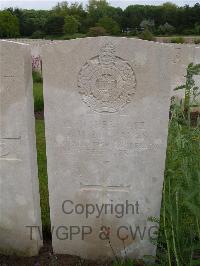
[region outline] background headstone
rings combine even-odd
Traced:
[[[149,216],[159,217],[165,162],[169,113],[172,60],[173,48],[167,45],[132,39],[104,37],[72,40],[64,43],[48,45],[43,47],[43,66],[46,133],[51,221],[54,230],[52,235],[54,252],[59,253],[75,254],[85,258],[112,257],[113,253],[110,244],[117,255],[122,257],[125,253],[130,257],[138,258],[144,255],[155,255],[155,247],[150,243],[149,235],[154,236],[155,227],[147,220]],[[82,212],[82,205],[93,204],[96,212],[86,217],[86,211]],[[97,219],[98,214],[95,204],[100,207],[104,204],[110,204],[107,210]],[[128,208],[123,217],[119,214],[122,207],[117,204],[123,204],[124,208]],[[104,231],[109,233],[110,242],[104,239]],[[137,232],[134,240],[134,235],[138,227],[143,236]],[[127,206],[127,202],[134,205],[134,214],[131,206]],[[124,250],[122,238],[125,239],[126,252]],[[110,230],[102,230],[102,226],[110,227]],[[84,236],[81,233],[85,230],[88,234]]]
[[[171,88],[171,96],[175,96],[175,98],[179,101],[185,98],[185,91],[183,90],[178,90],[174,91],[174,88],[181,85],[185,84],[186,80],[186,78],[187,68],[190,63],[199,64],[200,62],[200,55],[199,50],[200,52],[200,47],[195,47],[195,45],[187,45],[173,44],[175,45],[170,45],[174,48],[173,65],[173,72]],[[196,85],[196,86],[200,86],[200,76],[195,76],[194,78]],[[199,106],[200,102],[200,95],[198,96],[197,96],[194,103],[198,103]],[[194,108],[192,108],[192,111],[200,111],[200,107],[198,106]],[[193,100],[193,97],[190,98]]]
[[[0,252],[4,254],[10,254],[15,253],[21,255],[29,256],[37,254],[42,244],[39,233],[34,228],[31,241],[30,229],[26,226],[41,226],[38,176],[37,169],[36,146],[35,138],[34,117],[32,83],[31,54],[28,45],[5,41],[1,41],[0,44]]]

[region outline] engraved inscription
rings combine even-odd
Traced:
[[[3,137],[5,138],[0,138],[0,160],[3,161],[3,160],[8,161],[19,161],[21,160],[17,158],[17,153],[18,145],[19,145],[21,141],[21,137],[12,138],[10,137]]]
[[[131,66],[128,62],[121,58],[115,55],[115,48],[113,44],[107,43],[101,50],[99,55],[95,57],[90,59],[81,69],[79,73],[78,80],[78,84],[79,92],[82,96],[83,101],[90,107],[95,111],[100,112],[107,112],[111,113],[116,112],[126,104],[131,101],[132,96],[135,94],[136,83],[136,79],[135,74]]]
[[[16,85],[16,76],[12,75],[2,75],[4,76],[0,76],[1,84],[0,89],[0,93],[4,93],[5,91],[9,91],[8,90],[13,88],[14,86],[15,83]]]
[[[81,126],[78,130],[75,123],[71,123],[71,126],[67,128],[66,136],[61,138],[57,137],[56,141],[58,146],[60,146],[60,140],[62,145],[66,145],[66,152],[70,153],[74,151],[79,152],[85,151],[97,154],[97,153],[101,154],[107,151],[111,151],[120,152],[127,154],[134,152],[144,152],[150,150],[155,150],[161,148],[163,144],[161,140],[157,140],[150,136],[143,121],[130,121],[127,125],[126,121],[119,117],[117,121],[109,120],[109,124],[105,117],[104,117],[97,121],[93,120],[85,121],[80,119],[77,123]],[[101,124],[101,131],[96,131],[95,129]],[[93,128],[95,130],[90,130]]]

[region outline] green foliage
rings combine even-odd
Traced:
[[[171,43],[174,43],[181,44],[185,43],[185,39],[183,37],[179,36],[180,37],[174,37],[171,39]]]
[[[67,40],[79,38],[83,38],[87,36],[86,35],[81,33],[76,33],[74,34],[66,34],[60,37],[59,39],[62,40]]]
[[[54,8],[53,6],[53,14],[57,16],[60,16],[64,17],[68,15],[69,11],[69,6],[68,2],[64,1],[62,2],[58,2]]]
[[[149,29],[145,29],[141,34],[140,33],[138,37],[141,39],[150,41],[154,41],[155,39],[154,35],[151,33]]]
[[[36,120],[36,132],[37,152],[38,168],[39,180],[40,196],[41,212],[42,220],[43,232],[43,236],[45,239],[49,239],[51,237],[50,232],[51,232],[50,217],[49,203],[48,190],[48,183],[47,170],[46,149],[45,134],[44,121],[42,120]]]
[[[161,265],[175,265],[179,266],[196,265],[197,261],[194,259],[194,255],[198,253],[200,235],[199,226],[200,218],[199,213],[200,199],[199,197],[200,183],[199,160],[200,156],[200,127],[192,128],[188,126],[179,124],[180,114],[181,110],[180,106],[174,105],[172,111],[172,117],[170,122],[167,155],[162,207],[161,216],[160,233],[160,237],[158,241],[158,251],[157,255]]]
[[[108,17],[104,17],[102,18],[98,21],[97,26],[100,27],[104,28],[108,34],[115,35],[119,34],[120,32],[120,28],[117,22],[112,19],[113,18]]]
[[[106,30],[102,27],[92,27],[89,29],[88,36],[94,37],[99,36],[105,36],[106,34]]]
[[[184,112],[185,108],[190,111],[189,105],[191,106],[190,96],[196,91],[193,76],[194,75],[200,74],[200,65],[195,65],[191,63],[187,69],[186,84],[178,87],[176,89],[185,89],[185,99],[183,104],[172,103],[171,112],[171,117],[169,125],[169,129],[168,144],[164,185],[161,214],[160,231],[158,242],[157,262],[162,265],[175,265],[179,266],[198,265],[198,261],[194,258],[200,248],[199,239],[200,241],[200,216],[198,211],[200,204],[199,189],[200,191],[200,173],[199,169],[200,163],[200,126],[191,127],[190,122],[190,114],[185,116]]]
[[[190,107],[194,105],[198,96],[200,95],[200,91],[198,86],[195,86],[195,82],[194,77],[196,75],[200,75],[200,64],[195,65],[192,63],[191,62],[188,66],[187,70],[186,79],[186,83],[174,89],[177,90],[183,90],[185,91],[184,106],[183,105],[184,111],[185,120],[189,122],[190,125]]]
[[[36,83],[42,83],[43,79],[41,73],[40,73],[37,71],[33,71],[32,75],[33,77],[33,82]]]
[[[19,37],[20,33],[19,32],[19,22],[17,17],[13,15],[12,14],[11,12],[7,11],[0,11],[0,37],[7,38]]]
[[[43,111],[44,107],[43,96],[42,84],[40,83],[35,83],[33,87],[34,103],[34,110],[35,112],[39,112]]]
[[[148,5],[129,5],[124,11],[120,8],[111,6],[107,0],[90,0],[85,9],[81,3],[75,2],[74,3],[62,2],[58,3],[52,10],[26,10],[15,8],[16,9],[10,8],[6,10],[19,20],[20,34],[22,36],[36,36],[37,39],[40,35],[39,32],[45,32],[46,35],[56,36],[60,36],[64,34],[64,19],[68,16],[72,16],[79,22],[78,31],[85,34],[90,30],[88,29],[98,26],[102,26],[107,30],[108,34],[117,35],[122,32],[126,33],[137,33],[140,27],[149,29],[153,34],[170,34],[174,33],[178,35],[189,34],[194,34],[199,35],[200,33],[199,19],[200,15],[200,4],[195,4],[193,7],[189,6],[179,7],[171,3],[167,3],[158,6]],[[113,32],[108,26],[102,25],[98,25],[99,20],[109,18],[115,22],[113,25]],[[69,27],[67,27],[67,33],[69,33]],[[72,32],[76,32],[74,28]],[[15,31],[17,36],[17,31]]]
[[[45,32],[44,31],[44,27],[47,20],[50,15],[50,11],[40,10],[29,10],[15,9],[13,12],[13,14],[17,16],[19,21],[20,27],[20,32],[21,36],[31,36],[34,32],[39,31]]]
[[[49,208],[48,185],[47,169],[46,150],[46,145],[45,136],[44,121],[42,120],[36,120],[36,133],[37,151],[38,169],[39,181],[40,195],[41,213],[42,219],[43,233],[43,237],[48,239],[51,237],[50,212]],[[33,72],[33,88],[34,102],[34,106],[35,112],[42,112],[44,109],[43,96],[43,92],[42,75],[37,72]]]
[[[46,34],[53,35],[62,35],[64,31],[64,27],[65,21],[64,17],[59,15],[52,15],[54,16],[50,16],[47,21],[45,25],[45,30]]]
[[[196,44],[200,44],[200,38],[196,39],[195,37],[194,42]]]
[[[39,112],[43,111],[44,107],[43,96],[42,77],[40,73],[35,71],[33,73],[33,87],[34,103],[34,110],[35,112]]]
[[[196,127],[191,127],[188,118],[184,116],[184,105],[172,102],[171,109],[171,117],[169,123],[169,129],[165,175],[163,190],[161,214],[160,219],[153,217],[150,219],[152,222],[160,224],[159,234],[156,242],[157,246],[157,253],[152,264],[149,256],[145,256],[147,263],[142,265],[150,265],[154,266],[158,265],[169,266],[188,266],[199,265],[200,235],[200,211],[199,213],[200,199],[199,195],[200,187],[200,124],[197,123]],[[189,64],[187,71],[186,83],[178,88],[186,90],[186,84],[189,84],[194,88],[193,75],[199,74],[200,65]],[[127,262],[123,260],[120,262],[115,262],[114,265],[118,266],[122,265],[126,266],[131,265],[135,265],[135,262]],[[185,96],[189,95],[186,91]],[[183,120],[179,120],[181,116]],[[192,90],[189,91],[192,95]]]
[[[41,39],[45,36],[44,32],[43,32],[39,30],[35,31],[31,36],[32,39]]]
[[[160,25],[158,29],[159,34],[169,35],[173,34],[176,30],[175,27],[166,22],[164,25]]]
[[[78,32],[79,23],[77,19],[75,17],[68,15],[65,17],[64,32],[69,34],[73,34]]]
[[[50,40],[67,40],[79,38],[83,38],[87,36],[86,34],[80,33],[74,33],[76,34],[71,34],[55,35],[47,35],[46,34],[45,39]]]
[[[95,25],[102,17],[107,16],[107,13],[109,6],[108,2],[105,0],[99,0],[101,1],[95,0],[89,0],[89,5],[88,3],[87,9],[89,17],[90,20],[92,25]]]
[[[155,24],[154,20],[148,19],[144,19],[140,24],[140,28],[146,29],[153,30],[154,26],[155,28]]]
[[[196,23],[195,26],[194,30],[194,34],[200,35],[200,24]]]

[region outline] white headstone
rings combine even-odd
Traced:
[[[33,233],[31,236],[31,230],[28,226],[41,226],[38,180],[34,120],[31,62],[31,58],[30,51],[27,45],[12,42],[0,41],[0,253],[9,254],[14,253],[27,256],[36,255],[42,244],[38,231],[33,229]]]
[[[112,247],[117,256],[124,256],[123,238],[125,240],[126,252],[129,257],[139,258],[145,255],[155,255],[156,248],[151,244],[150,236],[154,237],[155,228],[148,220],[149,216],[159,217],[160,210],[167,139],[170,98],[171,55],[173,48],[169,46],[135,39],[101,37],[72,40],[64,43],[43,46],[43,64],[46,132],[51,220],[53,228],[53,248],[56,253],[74,254],[86,258],[104,258],[114,256]],[[109,236],[110,242],[105,237],[105,231]],[[107,231],[102,226],[111,227]]]
[[[185,84],[186,80],[186,76],[187,68],[190,63],[199,64],[200,62],[200,55],[199,50],[200,52],[200,47],[196,47],[193,45],[188,45],[175,44],[171,45],[174,49],[173,66],[173,72],[171,88],[171,96],[175,96],[176,97],[180,100],[180,99],[184,99],[185,95],[185,94],[184,90],[180,90],[174,91],[174,88],[181,85]],[[197,77],[194,77],[196,83],[196,87],[200,85],[200,76],[195,76]],[[200,102],[200,96],[198,96],[196,101]]]

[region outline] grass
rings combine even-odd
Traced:
[[[37,112],[42,112],[44,108],[43,95],[43,90],[42,77],[40,73],[35,71],[33,71],[33,87],[34,103],[34,111]]]
[[[37,151],[38,167],[39,180],[40,190],[40,195],[41,213],[42,217],[43,233],[44,238],[50,238],[50,230],[51,232],[50,223],[50,217],[48,189],[47,163],[46,154],[45,128],[44,120],[36,120],[35,126],[36,132]],[[33,79],[34,83],[33,84],[34,106],[35,112],[42,112],[44,108],[43,97],[43,87],[41,75],[37,73],[33,72]]]
[[[177,37],[175,37],[171,38],[171,43],[181,44],[185,43],[185,39],[181,36]]]
[[[35,112],[39,112],[43,111],[44,107],[43,96],[43,92],[42,83],[34,83],[33,89],[34,99],[34,108]]]
[[[48,184],[47,169],[46,150],[45,133],[45,129],[44,120],[36,120],[36,134],[37,148],[38,168],[39,175],[40,193],[40,198],[42,217],[43,231],[44,237],[48,237],[50,233],[50,213],[49,209],[48,188]]]
[[[199,246],[200,234],[200,212],[199,214],[200,200],[199,194],[200,188],[200,127],[191,127],[179,120],[181,111],[178,106],[174,106],[173,114],[169,126],[169,130],[167,154],[165,175],[161,213],[160,226],[160,234],[158,240],[158,249],[157,260],[163,265],[199,265],[195,259],[195,254],[199,254],[200,244]]]

